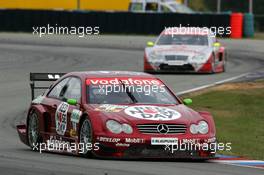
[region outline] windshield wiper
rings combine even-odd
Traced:
[[[137,103],[138,102],[134,95],[131,93],[124,83],[120,80],[118,80],[121,84],[125,90],[125,91],[132,101],[133,103]]]

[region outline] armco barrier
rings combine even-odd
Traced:
[[[254,15],[254,20],[255,24],[254,22],[256,30],[260,32],[264,32],[264,15]]]
[[[93,12],[59,11],[35,10],[0,10],[0,31],[23,32],[33,32],[32,27],[40,26],[47,26],[47,24],[66,27],[77,26],[100,26],[100,33],[127,34],[158,34],[166,27],[184,26],[205,27],[222,27],[227,28],[230,24],[230,15],[226,14],[184,14],[166,13],[162,14],[152,13],[140,13],[118,12]]]
[[[253,14],[249,13],[245,13],[244,15],[243,24],[243,36],[246,37],[253,37],[254,35],[254,18]]]

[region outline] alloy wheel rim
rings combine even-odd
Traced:
[[[29,136],[29,143],[31,147],[35,146],[37,144],[38,136],[38,126],[37,115],[34,113],[33,113],[30,118],[29,121],[29,130],[28,128]]]
[[[92,139],[91,138],[91,127],[89,122],[87,121],[89,120],[85,120],[82,125],[80,133],[80,143],[82,144],[81,146],[83,147],[84,153],[85,155],[89,150],[87,148],[87,144],[91,144]]]

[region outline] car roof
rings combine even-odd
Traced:
[[[79,72],[71,72],[65,75],[66,76],[77,76],[85,79],[90,78],[105,78],[126,77],[130,77],[147,78],[155,78],[156,80],[156,77],[150,74],[145,73],[141,72],[125,71],[83,71]]]

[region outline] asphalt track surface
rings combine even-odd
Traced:
[[[52,36],[40,38],[29,34],[11,34],[1,33],[0,38],[0,127],[0,174],[32,174],[36,175],[47,174],[62,174],[66,175],[75,174],[117,175],[121,174],[132,175],[138,174],[151,175],[157,174],[206,175],[226,175],[263,174],[263,170],[257,169],[205,162],[177,161],[161,160],[163,161],[151,161],[141,160],[135,161],[88,159],[75,156],[71,156],[47,153],[42,153],[34,152],[20,142],[14,126],[25,118],[25,112],[30,102],[29,72],[66,72],[84,70],[117,70],[142,71],[143,67],[143,48],[147,40],[153,40],[153,37],[128,36],[105,36],[80,38],[73,36]],[[228,48],[229,58],[226,73],[211,75],[177,74],[179,75],[168,74],[158,75],[162,79],[177,92],[183,91],[250,72],[260,71],[264,69],[264,41],[244,40],[223,40],[223,42]]]

